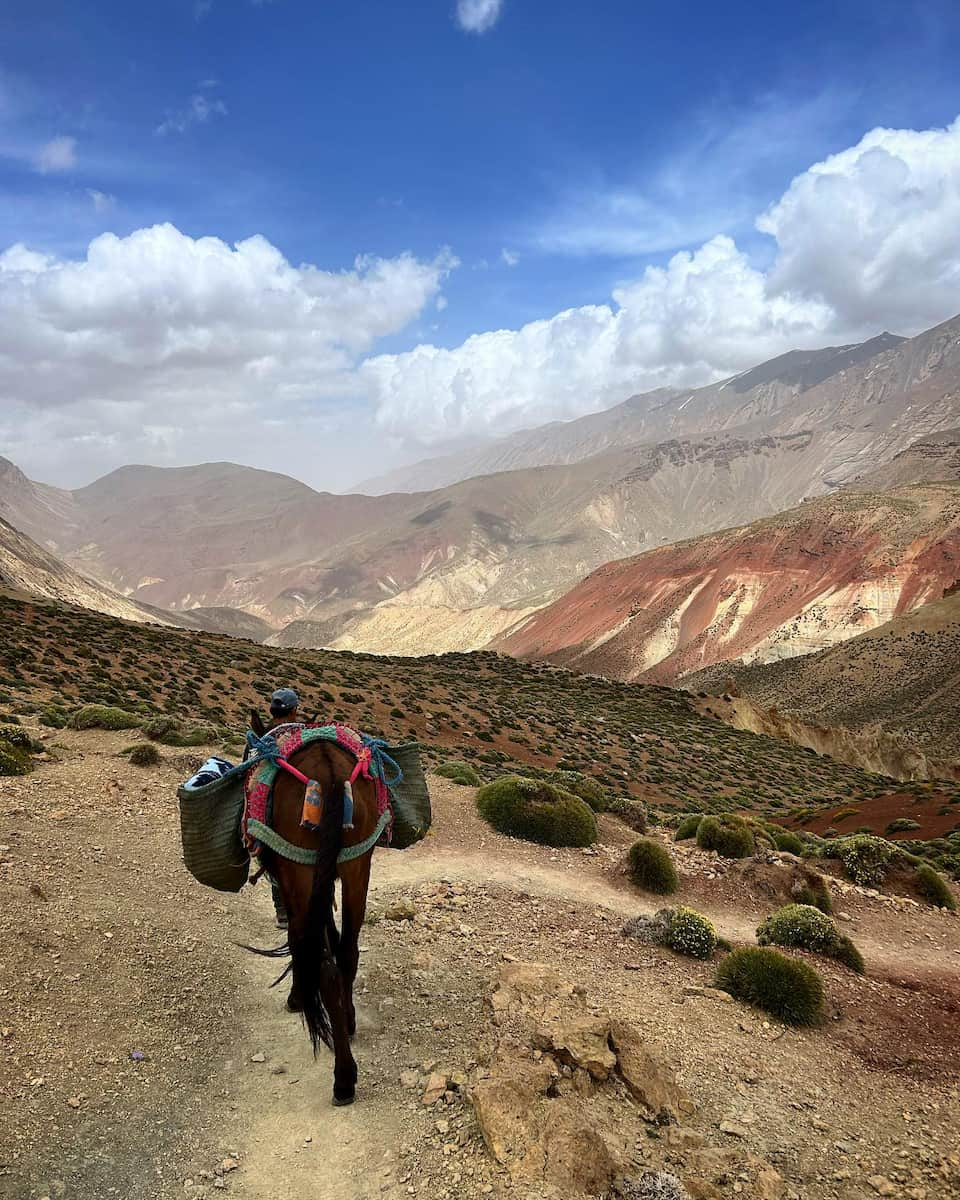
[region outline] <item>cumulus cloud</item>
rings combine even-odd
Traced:
[[[960,117],[947,129],[922,131],[874,129],[857,145],[817,164],[793,181],[783,197],[756,222],[759,229],[775,238],[780,251],[769,281],[772,292],[816,295],[849,322],[859,325],[930,323],[960,306]]]
[[[62,457],[65,442],[96,468],[129,460],[157,445],[156,429],[166,429],[164,446],[177,439],[181,457],[219,457],[233,430],[235,449],[258,445],[263,421],[277,420],[291,443],[298,439],[289,429],[302,419],[306,428],[322,407],[357,395],[356,362],[378,339],[401,330],[433,301],[456,261],[448,252],[427,263],[406,254],[390,259],[359,257],[350,271],[330,272],[308,263],[295,266],[260,235],[231,246],[213,237],[192,239],[169,224],[139,230],[124,238],[107,233],[91,241],[84,259],[63,261],[16,244],[0,255],[0,440],[15,458],[14,448],[51,440]],[[206,430],[211,440],[206,450],[189,452],[190,437],[203,437]]]
[[[34,165],[39,172],[45,174],[71,170],[77,165],[76,139],[69,136],[59,136],[44,144],[37,152],[34,159]]]
[[[466,32],[481,34],[493,28],[502,14],[503,0],[458,0],[456,11],[456,17],[459,25]]]
[[[209,97],[199,92],[192,95],[186,105],[181,109],[167,112],[165,119],[157,127],[155,132],[161,136],[173,133],[185,133],[191,126],[208,123],[214,116],[227,116],[228,110],[224,101],[216,97]]]
[[[376,356],[363,364],[362,373],[383,429],[397,434],[416,429],[422,443],[439,442],[463,435],[507,432],[542,420],[573,417],[609,405],[633,392],[666,385],[694,386],[730,375],[788,349],[868,336],[885,327],[908,334],[952,315],[960,304],[960,119],[945,130],[874,130],[853,147],[807,169],[755,223],[773,242],[772,263],[761,270],[729,236],[713,236],[693,252],[681,252],[616,289],[609,304],[568,310],[522,328],[477,334],[452,351],[424,344],[405,354]]]

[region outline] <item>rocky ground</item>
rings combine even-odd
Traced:
[[[960,1195],[960,921],[950,915],[835,883],[837,909],[868,963],[865,979],[818,959],[827,983],[830,1019],[822,1030],[788,1030],[712,990],[713,967],[622,936],[623,918],[659,907],[622,877],[622,855],[634,835],[612,817],[601,818],[601,844],[593,853],[548,850],[496,836],[475,817],[472,791],[434,778],[435,831],[410,852],[376,852],[370,923],[363,934],[356,1053],[361,1071],[357,1105],[332,1109],[330,1062],[312,1060],[299,1020],[283,1010],[284,988],[267,988],[279,967],[246,954],[234,942],[277,943],[266,886],[228,897],[200,888],[181,865],[174,787],[195,760],[169,748],[160,767],[137,770],[117,756],[130,734],[46,732],[54,760],[24,779],[0,779],[0,1194],[15,1199],[119,1197],[123,1200],[197,1200],[224,1192],[246,1200],[301,1196],[328,1200],[569,1195],[549,1167],[524,1155],[523,1132],[581,1122],[588,1135],[570,1169],[600,1142],[628,1175],[662,1168],[696,1180],[697,1196],[863,1200],[880,1195],[926,1200]],[[727,938],[746,941],[772,906],[776,863],[729,866],[689,846],[676,847],[683,883],[680,899],[712,915]],[[626,1025],[676,1090],[678,1125],[648,1121],[622,1063],[596,1068],[581,1044],[565,1049],[538,1032],[545,1015],[570,1014],[570,1005],[602,1028]],[[490,1154],[472,1102],[503,1084],[523,1100],[514,1145],[502,1144],[503,1107],[480,1106]],[[556,974],[556,983],[511,1000],[508,975],[531,961]],[[559,1161],[574,1152],[558,1133]]]

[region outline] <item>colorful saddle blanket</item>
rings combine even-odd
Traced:
[[[326,725],[308,725],[295,723],[277,727],[252,747],[261,760],[255,768],[247,772],[244,782],[245,798],[242,831],[245,844],[252,853],[258,853],[263,842],[273,843],[271,809],[273,788],[279,769],[276,759],[288,760],[304,746],[319,740],[332,741],[353,755],[357,762],[358,774],[374,781],[381,830],[389,841],[392,818],[391,787],[399,783],[402,773],[387,751],[387,743],[380,739],[368,737],[341,723]]]

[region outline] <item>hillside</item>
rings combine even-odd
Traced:
[[[607,410],[521,432],[481,447],[420,462],[361,483],[356,490],[369,492],[406,491],[443,486],[474,475],[521,468],[579,461],[614,446],[668,439],[680,433],[702,435],[751,423],[759,414],[774,418],[800,394],[832,378],[842,390],[846,368],[873,360],[906,340],[886,333],[860,344],[790,352],[733,378],[694,391],[666,388],[636,395]],[[693,421],[679,415],[692,405],[697,415]]]
[[[12,464],[0,464],[0,510],[6,519],[79,570],[142,603],[176,611],[240,608],[278,632],[295,621],[294,639],[319,635],[325,644],[404,652],[475,648],[501,636],[530,610],[550,602],[603,563],[779,511],[881,467],[922,437],[956,425],[960,393],[959,318],[907,341],[886,334],[861,345],[788,354],[720,384],[686,393],[657,392],[580,421],[529,432],[518,452],[471,464],[472,471],[503,465],[519,468],[470,478],[429,492],[374,496],[322,494],[279,474],[223,463],[171,469],[128,466],[72,493],[30,483]],[[912,471],[911,460],[894,468],[899,481]]]
[[[610,410],[516,434],[481,448],[427,460],[368,481],[361,487],[370,492],[419,490],[448,484],[471,475],[517,468],[578,461],[614,445],[692,437],[723,432],[780,434],[809,430],[821,443],[819,461],[808,486],[811,494],[853,479],[869,466],[885,462],[914,439],[954,424],[960,402],[960,320],[960,316],[908,340],[886,332],[859,344],[788,353],[734,377],[695,390],[663,389],[635,396]]]
[[[960,428],[942,431],[917,440],[886,463],[858,477],[847,485],[848,489],[862,491],[880,491],[909,484],[950,480],[960,480]]]
[[[178,469],[127,468],[71,494],[71,523],[60,525],[48,512],[42,528],[30,527],[69,562],[141,602],[183,613],[202,608],[239,607],[278,630],[296,620],[298,640],[306,630],[321,632],[325,644],[375,645],[385,650],[408,649],[411,618],[422,629],[412,647],[421,651],[482,646],[516,619],[508,610],[527,610],[557,597],[574,581],[608,559],[775,510],[785,496],[795,502],[806,492],[810,438],[802,434],[783,438],[710,438],[616,451],[570,466],[539,468],[468,480],[436,493],[376,497],[321,495],[288,478],[225,463]],[[37,516],[20,495],[9,500],[29,525]]]
[[[615,678],[671,681],[730,658],[763,663],[820,650],[943,596],[960,578],[960,484],[935,483],[877,493],[840,492],[767,519],[605,565],[564,596],[496,643],[499,649],[526,659],[547,660]]]
[[[868,965],[864,977],[821,955],[790,951],[824,979],[827,1018],[819,1028],[795,1030],[714,988],[721,953],[704,962],[624,935],[625,923],[662,907],[663,899],[631,885],[621,865],[635,833],[609,814],[599,816],[599,843],[589,852],[540,846],[497,834],[477,816],[474,790],[431,775],[432,835],[409,851],[375,851],[358,983],[358,1103],[347,1111],[329,1109],[330,1055],[313,1056],[299,1020],[270,987],[282,964],[249,956],[240,946],[277,944],[269,889],[263,882],[232,897],[199,886],[180,863],[176,787],[188,768],[183,751],[161,746],[158,766],[132,768],[123,756],[131,732],[51,730],[44,760],[28,778],[0,780],[4,990],[4,1071],[0,1076],[1,1190],[13,1200],[58,1194],[58,1180],[84,1200],[117,1194],[127,1200],[274,1200],[279,1196],[349,1200],[583,1198],[570,1173],[602,1158],[608,1137],[631,1174],[663,1167],[690,1181],[690,1196],[752,1200],[859,1200],[909,1178],[902,1195],[953,1200],[959,1195],[957,1080],[960,926],[953,915],[833,879],[834,903]],[[491,1117],[474,1098],[506,1033],[504,1063],[518,1075],[507,1117],[511,1146],[526,1138],[538,1101],[524,1086],[524,1067],[552,1058],[515,1038],[516,1016],[504,1011],[505,981],[555,974],[558,988],[588,1010],[573,1055],[607,1012],[636,1033],[648,1079],[680,1082],[685,1102],[677,1123],[655,1122],[616,1079],[598,1088],[584,1069],[564,1076],[543,1104],[561,1137],[545,1136],[522,1178],[492,1132]],[[787,855],[725,861],[656,832],[681,874],[676,902],[706,914],[730,944],[753,945],[757,926],[780,904],[793,872]],[[440,1100],[428,1091],[434,1072],[450,1085]]]
[[[686,677],[683,684],[692,690],[723,691],[728,679],[734,679],[738,692],[764,708],[776,707],[780,716],[862,731],[875,727],[905,736],[913,746],[932,757],[960,759],[960,590],[952,595],[917,609],[833,647],[799,659],[787,659],[765,665],[724,664]]]
[[[147,608],[67,566],[0,518],[0,587],[42,598],[66,603],[128,620],[172,625],[177,623],[174,617]]]
[[[561,767],[592,773],[611,789],[669,806],[742,802],[759,811],[783,812],[797,805],[889,791],[889,781],[808,753],[780,741],[734,730],[701,714],[690,696],[663,688],[612,682],[482,653],[423,658],[383,658],[325,651],[274,649],[215,635],[134,625],[74,609],[0,598],[0,616],[11,635],[0,648],[0,703],[43,708],[87,702],[150,707],[243,730],[251,706],[265,707],[270,692],[281,684],[297,687],[307,713],[316,711],[395,738],[414,736],[426,744],[432,762],[449,756],[474,762],[482,772],[501,772],[507,764],[527,770]]]

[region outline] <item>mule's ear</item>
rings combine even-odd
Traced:
[[[257,710],[251,708],[250,713],[250,726],[252,730],[258,737],[263,737],[266,731],[264,724]]]

